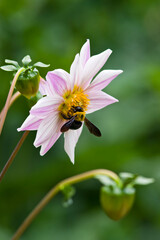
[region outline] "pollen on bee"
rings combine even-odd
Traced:
[[[85,117],[85,112],[79,112],[81,113],[76,113],[75,112],[76,116],[75,120],[78,121],[84,121]]]
[[[88,95],[84,93],[82,89],[78,87],[74,87],[73,91],[69,90],[65,92],[63,96],[64,102],[62,103],[61,104],[58,109],[60,111],[61,115],[61,116],[65,116],[66,118],[70,118],[75,115],[77,115],[76,118],[77,121],[84,121],[85,115],[85,113],[87,109],[89,102]],[[76,114],[74,110],[76,107],[79,107],[83,110],[80,112],[77,111]]]

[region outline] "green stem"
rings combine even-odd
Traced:
[[[3,178],[8,169],[12,163],[14,159],[22,145],[24,141],[29,133],[29,131],[25,131],[20,140],[16,146],[10,157],[2,170],[0,174],[0,183]]]
[[[12,82],[8,95],[4,108],[2,114],[0,121],[0,134],[1,134],[4,123],[9,107],[12,96],[14,89],[14,88],[16,84],[16,82],[19,76],[24,70],[23,66],[22,68],[19,69],[15,75]]]
[[[71,185],[94,177],[97,175],[103,175],[107,176],[111,178],[116,182],[119,183],[120,180],[118,176],[113,172],[108,170],[102,169],[97,169],[95,170],[90,171],[71,177],[66,179],[60,182],[48,192],[45,196],[39,203],[32,211],[24,221],[13,236],[12,240],[16,240],[20,238],[20,237],[31,223],[34,219],[41,211],[53,197],[67,185]]]

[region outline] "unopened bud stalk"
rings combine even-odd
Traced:
[[[4,123],[9,107],[11,99],[14,89],[16,82],[19,76],[24,70],[23,66],[22,68],[19,69],[15,75],[12,82],[8,95],[4,108],[0,121],[0,135],[4,124]]]

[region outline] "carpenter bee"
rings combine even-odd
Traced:
[[[84,122],[91,134],[95,134],[93,135],[100,137],[101,135],[101,133],[99,129],[92,123],[86,118],[82,108],[79,106],[75,107],[73,107],[73,111],[75,114],[75,115],[71,117],[67,117],[62,114],[62,117],[67,120],[67,119],[70,120],[66,122],[61,128],[61,132],[65,132],[69,130],[69,129],[74,130],[75,130],[79,129],[82,125],[82,120],[84,120]],[[76,120],[77,118],[78,120],[78,121]]]

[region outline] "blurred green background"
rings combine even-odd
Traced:
[[[43,158],[39,154],[39,150],[32,146],[36,132],[30,133],[11,167],[0,185],[0,240],[9,239],[26,216],[46,193],[54,185],[60,180],[82,172],[97,168],[107,168],[118,173],[124,171],[136,173],[149,177],[154,177],[157,181],[152,185],[138,188],[135,204],[129,215],[122,220],[115,222],[109,219],[102,210],[99,204],[99,190],[100,184],[95,180],[90,180],[76,185],[77,192],[73,205],[68,208],[62,208],[62,195],[57,196],[41,213],[27,230],[21,239],[26,240],[56,239],[63,240],[104,240],[108,239],[115,240],[139,240],[160,239],[160,139],[160,1],[140,0],[117,1],[105,0],[20,0],[14,1],[0,0],[0,65],[4,65],[4,58],[14,59],[20,61],[25,55],[30,54],[34,62],[39,61],[51,64],[49,70],[60,68],[68,71],[76,53],[77,53],[88,37],[91,42],[91,55],[101,52],[110,47],[113,52],[103,69],[123,69],[124,73],[113,81],[104,91],[119,99],[119,103],[111,105],[104,109],[90,115],[89,119],[95,123],[102,131],[102,135],[100,139],[91,135],[85,127],[76,148],[76,162],[73,166],[63,149],[63,137],[61,137],[52,149]],[[9,111],[0,140],[0,168],[1,170],[22,134],[16,131],[27,116],[29,109],[28,104],[24,97],[20,97]],[[12,74],[0,70],[0,108],[4,105],[10,85]],[[46,76],[47,68],[41,71],[42,78]]]

